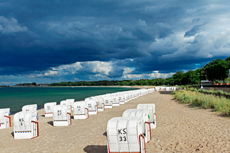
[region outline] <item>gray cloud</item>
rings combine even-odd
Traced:
[[[206,62],[214,58],[224,58],[228,56],[229,42],[228,30],[229,26],[229,2],[223,1],[184,1],[174,0],[154,1],[146,0],[140,1],[126,0],[128,1],[92,0],[55,0],[49,1],[41,0],[37,1],[25,0],[20,1],[16,0],[0,1],[0,75],[26,76],[33,76],[35,80],[42,78],[52,80],[51,78],[62,78],[66,80],[83,79],[89,80],[94,79],[120,79],[129,73],[137,78],[144,73],[146,77],[154,71],[168,73],[180,70],[196,68],[195,64]],[[47,73],[54,67],[56,68],[65,65],[71,65],[77,62],[81,62],[84,69],[78,70],[78,73],[71,73],[76,69],[63,68],[62,72],[68,75],[52,74],[54,75],[34,75]],[[98,61],[112,63],[109,71],[94,71],[95,65],[94,61]],[[130,72],[129,67],[135,68]],[[11,82],[6,80],[3,82]]]
[[[202,25],[195,25],[194,27],[185,33],[184,37],[188,37],[193,36],[200,32],[200,27],[201,29]]]

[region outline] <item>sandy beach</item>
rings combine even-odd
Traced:
[[[114,107],[111,109],[107,109],[103,112],[99,112],[99,115],[91,115],[89,119],[85,120],[72,120],[72,125],[67,127],[53,127],[52,122],[52,118],[45,118],[43,109],[38,110],[39,118],[40,137],[30,140],[13,140],[13,127],[0,130],[0,152],[9,153],[21,152],[62,153],[68,152],[75,153],[106,153],[107,151],[106,129],[108,120],[114,117],[120,117],[125,110],[128,109],[136,108],[137,104],[144,103],[156,103],[157,123],[157,128],[152,130],[152,140],[146,145],[147,153],[170,152],[205,152],[209,153],[214,152],[230,152],[230,117],[225,117],[216,113],[211,110],[207,110],[195,108],[190,108],[186,105],[180,104],[172,99],[172,95],[165,91],[161,91],[159,92],[154,92],[144,96],[135,99],[125,104],[118,107]]]

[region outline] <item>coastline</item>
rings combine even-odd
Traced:
[[[132,88],[144,88],[148,87],[146,88],[150,87],[148,88],[153,87],[155,86],[11,86],[9,87],[0,87],[3,88],[12,88],[10,87],[14,88],[19,87],[19,88],[23,87],[28,88],[26,87],[31,88],[42,88],[57,87],[66,87],[70,88],[75,87],[73,88],[77,87],[75,88],[80,87],[117,87]]]
[[[109,86],[111,87],[103,86],[105,87],[98,86],[94,88],[90,87],[73,87],[60,86],[58,87],[15,87],[11,89],[3,88],[1,89],[1,93],[0,97],[1,99],[0,104],[4,104],[6,105],[2,105],[2,108],[11,108],[11,113],[14,114],[20,111],[21,111],[22,106],[30,104],[37,104],[38,108],[39,109],[40,109],[44,108],[44,104],[48,102],[57,102],[58,105],[62,100],[69,99],[75,99],[75,101],[80,101],[92,96],[101,95],[109,93],[117,92],[122,91],[126,91],[139,89],[141,88],[132,88],[127,86],[125,87],[119,87]],[[8,101],[8,103],[5,103],[5,101]]]

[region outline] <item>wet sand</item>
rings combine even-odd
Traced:
[[[103,112],[101,112],[97,115],[91,115],[89,119],[85,120],[72,120],[72,125],[67,127],[53,127],[52,118],[45,118],[43,109],[38,110],[39,118],[40,137],[30,140],[13,140],[13,127],[0,130],[0,152],[12,153],[17,152],[49,152],[62,153],[66,152],[77,153],[106,153],[107,151],[106,128],[108,120],[114,117],[120,117],[125,110],[128,109],[136,108],[137,104],[142,103],[156,103],[157,123],[157,128],[152,130],[152,139],[146,146],[147,153],[162,152],[205,152],[209,153],[214,152],[230,152],[230,118],[219,115],[211,110],[207,110],[194,108],[189,108],[188,105],[179,104],[173,100],[171,95],[168,92],[163,91],[159,92],[155,92],[135,99],[125,104],[118,107],[114,107],[111,109],[107,109]]]

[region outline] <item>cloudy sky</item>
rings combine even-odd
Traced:
[[[0,0],[0,85],[27,82],[48,83],[65,81],[94,80],[114,80],[169,77],[174,73],[180,70],[185,71],[202,67],[208,62],[217,58],[224,59],[230,56],[230,1],[222,0],[195,0],[191,1],[179,0],[78,0]]]

